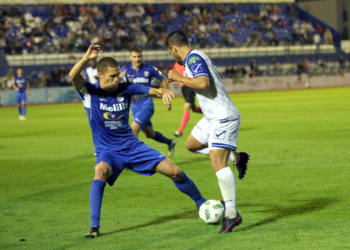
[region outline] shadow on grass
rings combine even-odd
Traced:
[[[300,214],[304,214],[323,209],[328,206],[336,202],[336,199],[328,198],[314,198],[316,199],[305,200],[301,200],[293,201],[293,204],[299,203],[297,205],[289,207],[279,207],[275,205],[266,205],[273,208],[269,209],[256,211],[256,213],[277,213],[277,215],[272,216],[268,218],[262,220],[258,222],[247,226],[243,228],[236,229],[233,231],[237,232],[246,231],[266,224],[273,223],[284,217],[288,217]],[[117,230],[110,232],[104,233],[101,235],[108,235],[136,229],[159,224],[165,223],[172,220],[185,219],[194,218],[198,218],[198,211],[197,210],[193,211],[190,211],[179,214],[172,215],[168,216],[160,217],[147,223]],[[264,206],[264,204],[243,204],[239,207],[259,207]]]
[[[337,199],[331,198],[314,198],[316,199],[304,200],[293,200],[293,203],[298,205],[290,207],[278,207],[272,204],[273,209],[261,210],[255,212],[262,213],[277,213],[277,215],[272,216],[268,218],[262,220],[258,222],[245,227],[233,230],[236,232],[246,231],[266,224],[273,223],[277,221],[282,218],[291,216],[304,214],[316,211],[321,210],[330,205],[337,202]],[[244,204],[240,206],[243,207],[259,206],[260,205],[248,204]]]
[[[198,211],[196,210],[192,210],[194,211],[188,211],[183,213],[172,215],[160,217],[155,219],[151,221],[150,222],[135,226],[121,229],[110,232],[105,233],[101,234],[101,236],[108,235],[112,234],[141,228],[151,226],[160,224],[165,223],[169,221],[183,219],[193,219],[198,218]]]

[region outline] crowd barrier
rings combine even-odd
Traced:
[[[229,79],[223,79],[222,81],[225,88],[229,93],[240,92],[268,91],[277,90],[299,89],[312,88],[320,88],[333,87],[350,86],[350,73],[342,73],[344,74],[330,75],[324,75],[310,76],[306,74],[301,75],[301,79],[294,75],[288,76],[266,77],[245,78]],[[40,88],[31,90],[31,95],[27,97],[27,104],[43,104],[81,101],[81,98],[77,92],[73,87],[59,87],[55,88]],[[0,92],[0,105],[3,106],[15,105],[16,101],[15,90],[4,90]],[[176,96],[182,96],[180,85],[171,85],[170,88]]]

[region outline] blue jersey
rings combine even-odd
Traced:
[[[13,79],[13,84],[17,87],[19,88],[19,93],[25,93],[26,91],[27,86],[28,82],[27,78],[23,76],[21,77],[15,76]]]
[[[115,151],[128,149],[141,143],[133,133],[131,128],[129,125],[129,109],[131,98],[134,95],[148,94],[150,89],[149,87],[144,87],[139,85],[128,83],[119,84],[117,89],[113,92],[107,92],[100,88],[99,81],[94,84],[87,82],[84,84],[84,88],[79,92],[83,99],[84,106],[87,112],[90,125],[92,132],[96,155],[105,150],[113,150]]]
[[[164,78],[163,74],[154,67],[149,65],[143,64],[141,64],[141,67],[137,70],[133,69],[133,65],[126,66],[121,69],[121,73],[122,72],[126,69],[127,70],[126,74],[125,79],[127,82],[137,84],[139,85],[151,87],[152,83],[152,78],[156,78],[156,79],[160,80]],[[133,109],[134,110],[136,110],[142,106],[147,105],[149,105],[153,107],[153,99],[150,97],[144,97],[137,99],[132,103]]]

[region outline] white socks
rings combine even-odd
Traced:
[[[232,171],[230,167],[226,167],[216,172],[216,174],[218,178],[219,184],[223,198],[225,202],[225,217],[230,218],[230,219],[236,217],[237,213],[236,208],[236,187],[235,178]]]
[[[203,148],[205,149],[197,150],[196,153],[200,154],[209,155],[209,148]]]

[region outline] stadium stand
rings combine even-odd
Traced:
[[[98,43],[103,47],[106,55],[116,57],[122,64],[128,62],[128,49],[135,45],[143,47],[146,61],[156,65],[161,62],[166,65],[174,63],[165,50],[164,42],[167,33],[172,30],[181,29],[190,37],[190,42],[194,48],[200,48],[211,57],[224,75],[225,66],[243,67],[249,76],[285,74],[297,74],[296,66],[299,61],[311,61],[308,72],[317,73],[328,71],[337,72],[332,65],[337,64],[342,52],[340,48],[340,33],[301,9],[295,4],[260,4],[256,3],[222,4],[209,3],[205,4],[146,4],[142,5],[120,4],[56,5],[12,5],[0,6],[0,75],[4,77],[10,67],[23,66],[26,74],[36,76],[40,69],[44,71],[46,82],[38,81],[37,86],[65,86],[66,72],[90,43]],[[61,65],[66,69],[60,69],[62,81],[52,81],[52,72]],[[253,56],[256,60],[260,70],[252,72],[249,65]],[[318,70],[320,59],[326,66]],[[273,58],[278,63],[272,63]]]

